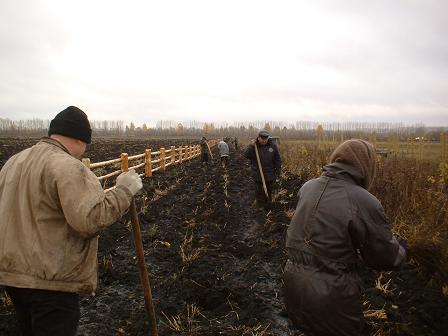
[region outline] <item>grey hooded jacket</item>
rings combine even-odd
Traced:
[[[227,156],[229,156],[229,147],[227,143],[223,141],[220,141],[218,144],[218,149],[220,157]]]
[[[359,279],[356,269],[360,256],[367,265],[380,270],[387,270],[396,268],[404,261],[406,253],[391,233],[384,211],[379,201],[364,188],[364,177],[352,166],[345,163],[336,162],[324,167],[324,172],[320,177],[305,183],[299,191],[297,208],[287,231],[286,246],[288,258],[284,273],[285,299],[289,314],[295,325],[307,325],[315,335],[360,335],[362,324],[361,296],[359,288]]]

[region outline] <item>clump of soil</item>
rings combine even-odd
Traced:
[[[302,183],[295,175],[283,172],[271,212],[257,210],[253,205],[253,185],[249,167],[240,150],[231,153],[228,168],[221,167],[216,154],[212,163],[205,165],[196,160],[174,167],[144,180],[144,190],[140,195],[137,203],[145,251],[160,335],[301,335],[300,330],[294,330],[284,310],[281,275],[285,261],[284,244],[285,232],[297,202],[297,193]],[[95,296],[82,297],[79,335],[149,335],[149,327],[138,270],[129,218],[125,217],[101,233],[99,247],[99,286]],[[425,275],[416,265],[408,264],[403,270],[395,272],[377,272],[367,269],[362,272],[365,315],[372,334],[382,331],[381,335],[443,335],[448,329],[448,324],[444,316],[448,310],[448,301],[439,291],[433,290]],[[4,298],[0,303],[0,335],[17,335],[17,328],[11,304]],[[122,144],[110,145],[103,157],[99,155],[93,162],[118,157],[120,151],[127,151],[130,155],[142,152],[149,145],[155,149],[164,144],[141,144],[134,142],[131,147],[136,150],[123,149]],[[97,154],[102,147],[94,147]]]

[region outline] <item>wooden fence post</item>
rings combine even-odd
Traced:
[[[176,155],[175,146],[171,146],[171,158],[170,162],[173,164],[175,164]]]
[[[181,145],[178,150],[179,152],[179,164],[183,163],[182,162],[183,150],[183,146]]]
[[[145,175],[148,177],[152,176],[152,162],[151,149],[146,149],[145,152],[145,162],[146,160],[145,169]]]
[[[121,156],[121,171],[123,172],[127,171],[129,166],[128,165],[128,154],[126,153],[122,153]]]
[[[165,171],[165,148],[160,148],[160,161],[161,159],[160,163],[161,171]]]

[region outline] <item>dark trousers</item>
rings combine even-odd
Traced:
[[[207,163],[209,159],[209,156],[207,152],[202,152],[201,155],[201,162],[205,162]]]
[[[257,179],[255,182],[255,197],[257,202],[259,206],[269,207],[271,202],[272,202],[272,193],[275,186],[275,180],[267,181],[269,180],[265,180],[268,196],[267,198],[264,190],[262,180],[258,181]]]
[[[10,297],[14,305],[16,312],[22,336],[75,336],[77,331],[80,316],[79,295],[75,293],[11,287],[5,287],[7,293]]]
[[[228,156],[221,156],[221,163],[223,167],[226,167],[228,163]]]

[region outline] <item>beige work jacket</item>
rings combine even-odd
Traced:
[[[97,263],[98,233],[119,219],[129,207],[132,197],[131,192],[123,186],[108,192],[104,192],[96,176],[77,159],[69,154],[66,148],[54,139],[44,138],[35,145],[15,155],[8,160],[0,172],[0,284],[9,286],[83,293],[90,293],[96,290],[97,282]]]

